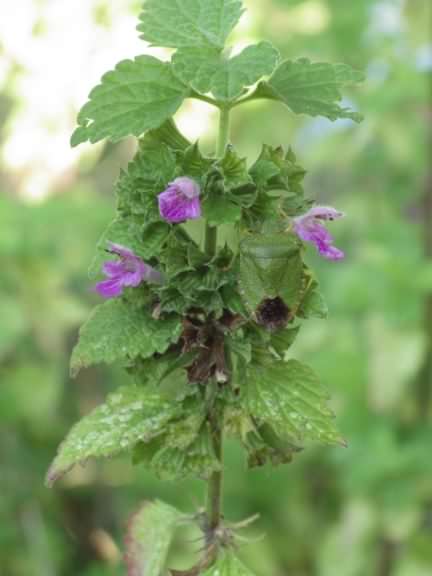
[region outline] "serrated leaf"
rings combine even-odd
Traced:
[[[224,285],[228,283],[230,279],[227,273],[225,273],[217,268],[212,266],[204,266],[197,270],[183,273],[177,276],[176,281],[176,288],[185,295],[188,296],[193,297],[195,293],[203,291],[208,292],[215,292]]]
[[[130,520],[126,538],[126,550],[125,559],[129,576],[162,576],[166,567],[166,562],[170,546],[181,515],[176,509],[160,501],[145,502],[140,509]]]
[[[247,311],[244,305],[241,297],[237,289],[230,285],[227,285],[222,288],[221,293],[222,298],[224,303],[224,307],[231,311],[232,313],[247,317]]]
[[[205,422],[206,416],[201,398],[193,397],[183,401],[181,418],[175,419],[166,424],[165,434],[147,443],[142,442],[137,445],[134,452],[134,463],[143,464],[154,471],[161,479],[170,480],[179,479],[191,476],[207,478],[215,471],[220,469],[221,465],[215,455],[208,426]]]
[[[221,465],[214,454],[209,433],[204,430],[195,440],[186,447],[182,449],[167,445],[160,449],[153,457],[151,461],[151,467],[158,475],[162,480],[174,480],[189,477],[209,478],[212,473],[221,469]]]
[[[240,244],[240,280],[241,294],[247,307],[253,312],[263,300],[281,297],[289,308],[295,308],[300,296],[302,283],[303,265],[301,260],[299,246],[296,239],[292,235],[284,234],[271,234],[267,235],[248,235]]]
[[[217,226],[223,224],[231,224],[237,222],[241,219],[242,211],[242,207],[233,201],[230,195],[226,194],[222,194],[218,195],[214,194],[207,198],[203,205],[203,214],[205,218],[210,226]]]
[[[340,444],[344,443],[334,425],[332,411],[326,406],[326,401],[329,397],[327,391],[323,388],[314,372],[307,366],[295,360],[291,360],[287,362],[276,361],[270,356],[268,362],[260,364],[255,363],[248,366],[244,381],[241,386],[243,398],[251,415],[257,422],[271,426],[278,436],[291,438],[301,443],[305,440],[312,440],[330,444]]]
[[[261,233],[269,225],[267,224],[276,222],[279,227],[278,212],[278,206],[279,198],[270,196],[267,192],[260,190],[257,194],[256,198],[252,206],[247,210],[243,212],[242,219],[244,229],[254,233]]]
[[[286,154],[282,147],[278,147],[274,148],[264,144],[260,155],[250,170],[250,174],[257,186],[265,190],[285,190],[302,197],[303,191],[302,183],[307,172],[296,162],[296,158],[290,148]]]
[[[243,202],[247,204],[250,199],[250,190],[246,191],[245,197],[242,197],[241,190],[236,196],[236,188],[245,185],[253,185],[247,170],[246,159],[239,157],[232,146],[227,146],[224,157],[217,162],[207,177],[206,196],[203,203],[203,215],[211,226],[217,226],[221,224],[235,223],[241,219]]]
[[[292,345],[296,339],[300,330],[300,326],[291,328],[287,328],[283,330],[279,330],[271,335],[270,345],[278,354],[283,359],[286,353]]]
[[[313,318],[325,319],[328,315],[328,307],[323,295],[320,291],[319,284],[316,280],[313,280],[305,294],[299,307],[297,314],[298,316],[306,319]]]
[[[277,68],[268,82],[264,82],[258,87],[257,96],[283,101],[295,114],[307,114],[313,116],[323,116],[333,121],[343,117],[359,122],[363,119],[362,115],[347,108],[341,107],[338,103],[342,98],[340,90],[347,86],[364,81],[364,74],[345,64],[312,63],[307,59],[300,59],[296,61],[284,61]]]
[[[160,250],[166,241],[167,241],[170,234],[170,226],[164,222],[153,222],[143,227],[140,245],[140,252],[146,260],[160,254]]]
[[[232,100],[241,95],[245,88],[249,87],[257,82],[264,76],[270,75],[273,71],[279,60],[280,56],[278,50],[268,42],[261,42],[259,44],[248,46],[238,55],[227,61],[225,66],[217,73],[213,79],[211,91],[216,98],[222,100]]]
[[[205,49],[199,48],[182,48],[173,57],[173,70],[179,79],[201,93],[211,92],[217,100],[230,101],[234,100],[244,92],[245,88],[252,86],[265,76],[272,74],[279,60],[279,52],[268,41],[246,47],[240,54],[229,59],[225,58],[218,50],[210,48]]]
[[[176,163],[175,155],[169,147],[155,138],[156,131],[149,133],[140,141],[139,148],[134,158],[128,165],[127,170],[123,171],[116,185],[116,191],[118,199],[118,211],[125,215],[132,214],[145,216],[147,221],[160,219],[157,200],[157,195],[164,190],[175,177]]]
[[[182,170],[185,175],[191,176],[200,181],[202,181],[204,176],[214,162],[215,161],[202,155],[197,142],[186,149],[181,163]]]
[[[75,146],[88,140],[93,143],[108,138],[114,142],[130,135],[139,136],[148,130],[158,128],[175,113],[190,90],[173,75],[170,63],[163,62],[153,57],[145,55],[131,60],[125,60],[119,63],[114,70],[104,75],[99,85],[91,91],[88,101],[81,110],[78,116],[79,127],[72,136],[71,145]]]
[[[133,360],[138,357],[148,358],[157,353],[164,353],[170,345],[179,339],[182,327],[180,319],[176,317],[166,318],[157,320],[153,319],[149,313],[141,309],[137,309],[121,300],[113,299],[97,307],[80,330],[79,341],[73,351],[71,361],[71,371],[73,375],[77,374],[81,369],[99,363],[112,363],[119,361]]]
[[[224,58],[219,48],[209,47],[199,47],[197,48],[181,48],[173,55],[172,60],[173,72],[183,83],[187,84],[197,91],[204,94],[212,91],[213,80],[218,71],[223,68]]]
[[[250,343],[243,339],[233,337],[229,335],[226,339],[227,344],[231,352],[242,359],[245,363],[249,364],[252,359],[252,347]]]
[[[253,468],[263,466],[269,462],[274,466],[291,463],[295,454],[301,451],[301,448],[293,443],[282,439],[277,436],[270,426],[265,424],[257,430],[253,430],[248,433],[246,438],[243,442],[248,452],[248,467]]]
[[[84,463],[90,458],[106,458],[131,450],[137,442],[150,440],[163,432],[168,421],[182,411],[179,405],[163,400],[160,395],[148,388],[132,386],[125,386],[109,396],[106,403],[101,405],[75,425],[59,448],[58,454],[51,466],[47,476],[47,484],[51,485],[75,465]]]
[[[140,23],[137,28],[142,33],[140,37],[156,46],[172,48],[191,47],[214,47],[222,49],[228,36],[237,23],[243,11],[241,0],[175,0],[145,0],[142,12],[140,16]]]
[[[251,183],[252,179],[249,174],[247,166],[247,158],[243,158],[239,156],[232,145],[228,145],[223,158],[218,162],[217,166],[221,169],[224,179],[224,186],[225,190],[231,190]]]
[[[255,574],[246,567],[234,554],[231,550],[227,550],[218,559],[214,565],[203,573],[203,576],[255,576]]]
[[[177,242],[176,239],[172,238],[167,246],[167,248],[161,256],[161,261],[164,265],[165,274],[171,279],[173,279],[179,274],[188,271],[192,271],[193,268],[188,261],[188,255],[186,247]]]
[[[179,130],[172,118],[170,118],[158,128],[151,130],[147,133],[147,138],[152,140],[156,143],[166,144],[170,149],[182,151],[189,147],[191,143],[183,135]]]

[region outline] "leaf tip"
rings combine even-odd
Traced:
[[[45,486],[50,489],[53,488],[55,483],[65,475],[68,470],[65,470],[60,467],[58,467],[56,463],[56,458],[49,468],[46,474],[45,479]]]
[[[73,148],[88,140],[87,131],[87,129],[83,126],[78,126],[74,131],[70,139],[70,146]]]

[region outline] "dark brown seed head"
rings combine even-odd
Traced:
[[[275,297],[277,298],[263,300],[256,310],[256,318],[258,323],[270,331],[275,331],[286,327],[291,317],[290,311],[286,304],[280,297]]]

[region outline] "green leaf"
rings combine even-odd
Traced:
[[[192,48],[180,48],[172,57],[173,72],[182,82],[190,86],[197,91],[204,94],[212,91],[214,77],[224,66],[224,57],[219,48],[207,47],[196,47]]]
[[[289,234],[273,234],[269,235],[249,235],[241,242],[240,249],[241,256],[240,265],[240,281],[241,293],[246,305],[253,313],[265,299],[282,298],[289,308],[295,308],[300,296],[302,281],[303,269],[298,242],[294,236]]]
[[[203,215],[210,226],[217,226],[223,224],[231,224],[240,221],[242,213],[242,207],[235,203],[230,195],[220,194],[214,194],[206,199],[203,205]]]
[[[248,172],[247,163],[247,158],[241,158],[237,153],[232,145],[228,145],[223,158],[218,162],[217,166],[221,169],[224,179],[224,186],[225,190],[231,190],[251,183],[252,179]]]
[[[240,158],[233,147],[228,145],[223,158],[217,162],[211,175],[207,186],[207,194],[203,206],[203,210],[204,216],[208,221],[211,226],[217,226],[221,224],[231,224],[240,220],[242,215],[242,207],[250,206],[256,198],[256,189],[248,172],[246,158]]]
[[[188,176],[192,176],[200,182],[202,182],[204,176],[211,166],[214,160],[207,158],[201,154],[198,143],[195,143],[187,148],[184,153],[184,156],[181,162],[181,166],[183,174]]]
[[[333,121],[342,118],[348,118],[358,122],[362,121],[362,115],[347,108],[343,108],[338,104],[342,98],[340,90],[347,86],[364,81],[364,74],[345,64],[312,63],[307,59],[300,59],[296,61],[284,61],[277,68],[268,82],[263,82],[257,89],[256,96],[283,101],[295,114],[307,114],[313,116],[323,116]]]
[[[226,550],[218,559],[214,565],[203,573],[203,576],[255,576],[234,554],[231,550]]]
[[[269,356],[267,361],[260,364],[254,363],[248,366],[244,380],[241,385],[244,400],[250,414],[259,424],[268,424],[279,437],[291,438],[297,441],[311,440],[331,444],[345,444],[336,429],[333,422],[334,415],[326,405],[326,401],[329,397],[327,391],[323,388],[314,372],[310,368],[295,360],[291,360],[287,362],[275,361],[273,357]]]
[[[181,332],[181,321],[177,318],[170,318],[155,320],[144,310],[135,308],[118,299],[113,299],[97,307],[80,330],[79,341],[73,351],[71,361],[71,371],[74,376],[83,368],[103,362],[108,363],[119,361],[133,360],[138,357],[148,358],[157,353],[164,353],[170,345],[179,339]]]
[[[124,215],[132,214],[145,216],[146,220],[159,220],[159,215],[157,195],[165,189],[170,181],[175,178],[176,162],[175,154],[169,147],[157,139],[154,132],[148,134],[140,141],[139,148],[133,160],[128,164],[127,171],[123,171],[116,185],[116,191],[118,199],[118,210]]]
[[[168,480],[180,479],[190,476],[207,478],[215,471],[220,469],[221,465],[215,456],[210,433],[208,426],[205,422],[206,416],[203,403],[200,397],[187,398],[183,403],[181,418],[171,420],[165,427],[165,434],[148,443],[140,442],[134,450],[134,463],[144,464],[155,472],[161,479]]]
[[[243,442],[248,452],[248,467],[253,468],[263,466],[269,462],[275,466],[283,464],[287,464],[292,462],[295,454],[301,451],[301,448],[293,443],[282,439],[277,436],[270,426],[264,424],[257,430],[250,431]]]
[[[142,503],[140,510],[130,519],[126,539],[126,550],[125,559],[129,576],[162,576],[165,572],[167,557],[172,540],[181,515],[176,509],[160,501]]]
[[[190,142],[180,132],[172,118],[170,118],[159,127],[159,128],[151,130],[146,134],[147,138],[153,140],[157,144],[166,144],[170,149],[183,151],[190,146]]]
[[[100,84],[90,92],[88,101],[81,110],[78,116],[79,127],[72,136],[71,145],[75,146],[88,140],[93,143],[108,138],[115,142],[129,135],[140,136],[146,131],[160,126],[175,113],[190,90],[174,76],[170,64],[146,55],[120,62],[115,69],[104,75]]]
[[[160,395],[148,388],[132,386],[125,386],[109,396],[106,403],[100,406],[84,418],[73,427],[59,449],[58,454],[51,466],[47,475],[47,484],[51,485],[75,465],[84,463],[90,458],[106,458],[131,450],[137,442],[150,440],[163,432],[168,421],[182,411],[180,406],[162,399]]]
[[[282,147],[278,147],[274,148],[264,144],[259,157],[250,170],[250,174],[259,188],[266,190],[285,190],[294,194],[303,196],[303,188],[302,183],[306,174],[306,172],[297,162],[294,154],[290,148],[286,153]]]
[[[283,330],[280,330],[272,334],[270,342],[271,347],[276,351],[279,356],[283,359],[286,353],[292,345],[296,339],[300,330],[300,326],[291,328],[287,328]]]
[[[243,93],[245,89],[259,81],[262,77],[272,74],[280,58],[279,51],[268,42],[263,42],[247,47],[239,54],[230,59],[226,59],[218,50],[210,48],[206,49],[200,48],[182,48],[174,55],[172,60],[174,72],[181,81],[202,93],[211,92],[217,100],[230,101],[234,100]]]
[[[204,429],[198,437],[186,447],[182,449],[174,447],[170,445],[161,446],[162,440],[158,443],[158,449],[151,454],[151,459],[148,464],[162,480],[178,480],[190,477],[197,477],[205,479],[209,478],[212,473],[221,469],[221,465],[215,456],[214,453],[209,432]],[[152,450],[152,444],[150,444],[146,450]],[[145,451],[146,445],[141,445]]]
[[[221,293],[222,298],[224,303],[224,307],[231,311],[232,313],[247,317],[247,311],[244,305],[241,297],[237,289],[230,285],[227,285],[222,288]]]
[[[319,284],[316,280],[312,280],[302,300],[297,313],[298,316],[306,319],[313,318],[325,319],[328,315],[328,306],[321,292],[320,291]]]
[[[175,0],[145,0],[138,27],[142,38],[153,45],[171,48],[194,47],[204,48],[211,47],[222,49],[228,36],[239,20],[243,11],[241,0]]]
[[[227,61],[223,69],[218,72],[213,79],[211,91],[216,98],[222,100],[232,100],[241,95],[245,88],[251,86],[260,80],[264,76],[270,75],[279,61],[280,55],[277,49],[268,42],[261,42],[259,44],[248,46],[238,55]]]

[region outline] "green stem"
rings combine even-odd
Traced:
[[[216,531],[220,524],[222,512],[222,499],[223,477],[223,472],[222,468],[223,464],[223,429],[222,422],[218,422],[216,418],[210,420],[210,425],[212,429],[212,440],[214,452],[217,459],[221,465],[220,471],[214,472],[209,479],[207,506],[207,512],[210,531],[211,536]]]
[[[219,131],[217,147],[217,156],[221,158],[224,156],[226,147],[229,142],[230,130],[230,108],[226,107],[221,109],[220,114]]]
[[[216,155],[220,158],[224,156],[226,147],[229,141],[230,123],[230,108],[220,108],[220,116],[219,131]],[[213,257],[215,255],[217,248],[217,228],[210,226],[207,222],[206,226],[205,239],[205,250],[208,255]]]
[[[217,459],[220,463],[221,467],[220,471],[214,472],[209,479],[207,502],[207,513],[211,538],[213,537],[220,524],[222,512],[223,464],[223,415],[219,414],[213,405],[209,417],[213,448]],[[229,107],[220,109],[220,116],[219,131],[217,147],[217,155],[220,159],[224,156],[227,145],[229,141],[230,125],[230,111]],[[205,248],[208,255],[214,256],[217,249],[217,227],[211,227],[207,222],[206,227]],[[218,386],[214,381],[213,385]]]

